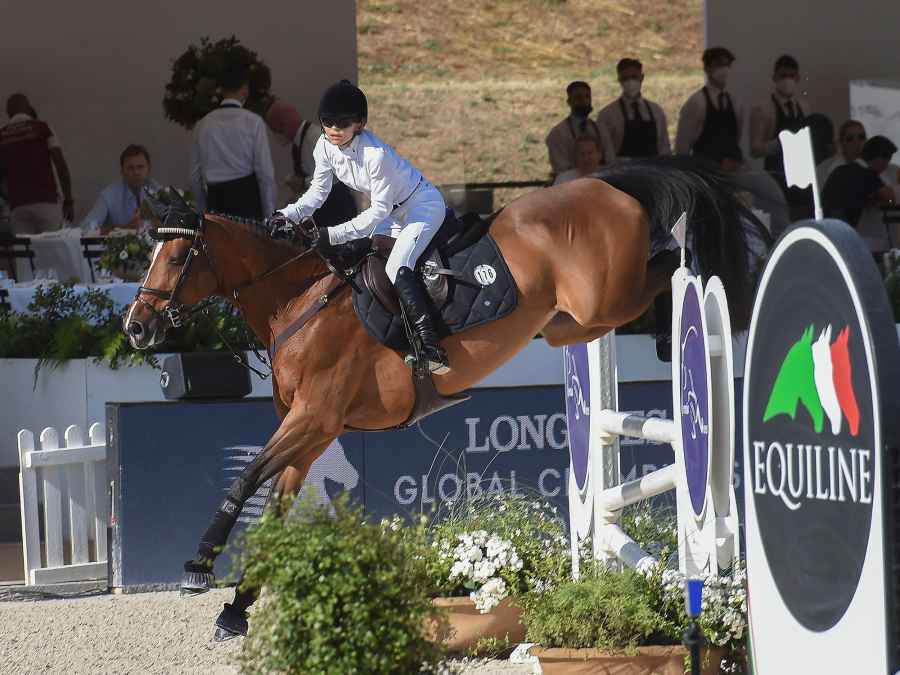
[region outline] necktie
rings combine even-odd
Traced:
[[[635,120],[639,120],[641,119],[640,115],[639,106],[637,101],[632,102],[633,115],[633,119]]]
[[[587,122],[587,118],[585,118],[580,121],[579,125],[579,129],[582,135],[583,134],[584,134],[586,130]]]
[[[786,104],[788,113],[788,117],[792,120],[796,119],[796,113],[793,101],[788,100]]]
[[[721,111],[725,109],[725,93],[721,91],[718,95],[718,109]]]

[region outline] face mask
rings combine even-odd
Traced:
[[[780,79],[776,83],[776,90],[783,96],[790,97],[795,93],[797,84],[796,79],[789,77]]]
[[[641,80],[634,78],[630,78],[623,81],[621,84],[624,95],[629,98],[635,98],[640,94],[641,88]]]
[[[720,66],[713,69],[710,74],[710,80],[716,85],[722,89],[726,86],[730,70],[730,66]]]
[[[586,105],[578,105],[572,107],[572,114],[578,117],[587,117],[592,110],[592,105],[588,104]]]

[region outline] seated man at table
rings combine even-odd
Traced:
[[[142,191],[146,187],[155,192],[159,189],[159,185],[149,178],[151,164],[149,154],[146,148],[140,145],[128,145],[120,155],[120,164],[121,178],[103,189],[94,205],[81,224],[81,229],[86,232],[99,230],[103,235],[114,229],[142,229],[143,223],[139,209],[142,198]]]

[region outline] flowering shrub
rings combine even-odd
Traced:
[[[97,261],[98,269],[128,280],[138,280],[145,275],[149,266],[151,253],[154,245],[152,241],[146,234],[129,231],[118,230],[105,237],[105,251]]]
[[[570,570],[570,559],[563,524],[554,507],[519,495],[496,495],[479,497],[450,507],[450,511],[429,530],[432,554],[428,570],[439,594],[446,596],[470,596],[480,611],[487,612],[507,597],[520,598],[530,591],[540,592],[566,579]]]

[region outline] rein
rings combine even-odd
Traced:
[[[184,220],[185,213],[173,212],[169,207],[161,227],[150,230],[150,237],[156,241],[162,242],[178,239],[191,239],[191,246],[172,291],[140,285],[136,299],[149,309],[158,319],[174,328],[178,328],[190,321],[198,312],[208,312],[208,308],[214,301],[212,297],[190,307],[178,302],[178,296],[187,278],[194,259],[202,253],[214,277],[219,278],[205,238],[206,220],[203,215],[191,213],[197,223],[191,228]],[[298,296],[332,273],[341,278],[341,283],[322,296],[296,321],[288,327],[291,336],[328,303],[329,296],[347,284],[348,280],[328,264],[329,271],[318,274],[306,280],[298,291]],[[240,298],[240,293],[285,269],[314,252],[314,248],[309,248],[287,260],[235,287],[231,293],[239,313],[244,320],[246,332],[246,316]],[[263,373],[251,365],[245,354],[231,346],[219,327],[215,325],[218,336],[237,362],[263,379],[267,379],[272,372],[271,361],[260,353],[252,336],[246,341],[256,357],[270,372]],[[152,295],[168,302],[160,311],[144,298],[143,294]],[[271,356],[284,341],[286,337],[283,333],[275,338]],[[167,226],[170,216],[179,216],[179,226]]]

